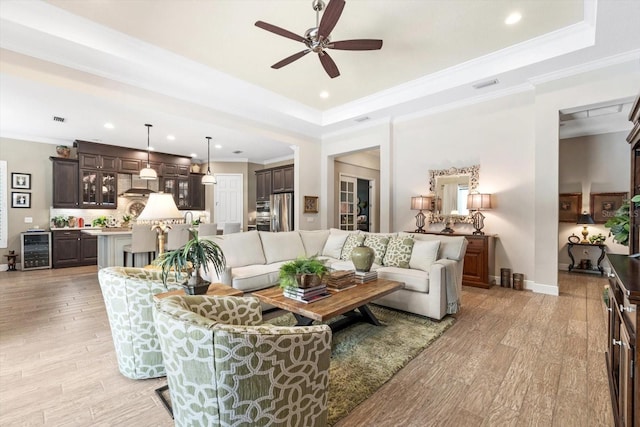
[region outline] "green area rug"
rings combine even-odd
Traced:
[[[438,323],[423,317],[393,310],[374,305],[369,305],[370,309],[383,325],[378,327],[367,323],[359,323],[348,327],[333,334],[328,406],[329,410],[328,422],[333,425],[348,414],[359,404],[370,396],[419,353],[447,330],[456,320],[448,316]],[[290,326],[296,323],[293,314],[287,314],[265,321],[278,326]],[[171,406],[169,392],[165,390],[162,395]]]
[[[448,316],[438,323],[423,317],[393,310],[374,305],[368,305],[383,325],[378,327],[367,323],[357,323],[333,334],[332,342],[332,355],[330,369],[329,402],[329,424],[333,425],[350,412],[360,403],[370,396],[419,353],[447,330],[456,320]],[[268,321],[268,323],[285,326],[296,324],[293,315],[287,314]]]

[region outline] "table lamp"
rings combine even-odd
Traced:
[[[171,194],[159,192],[150,194],[147,204],[136,220],[143,222],[149,222],[152,226],[151,228],[156,230],[158,234],[158,254],[160,255],[164,252],[165,234],[166,230],[171,229],[170,223],[175,223],[185,221],[177,207]]]
[[[485,216],[481,212],[482,209],[492,209],[491,198],[491,194],[485,193],[472,193],[467,195],[467,210],[475,210],[472,214],[472,222],[475,229],[472,235],[484,235],[482,229],[484,226],[484,220]]]
[[[425,210],[431,210],[433,198],[429,196],[419,196],[411,198],[411,210],[419,210],[418,214],[415,216],[416,220],[416,225],[417,229],[414,231],[417,233],[425,233],[425,230],[423,228],[425,224],[425,219],[426,217],[422,211]]]
[[[594,221],[590,214],[585,211],[579,216],[577,223],[579,225],[583,225],[582,235],[583,237],[582,241],[579,243],[590,243],[588,239],[587,240],[588,233],[589,235],[587,225],[594,224],[596,223]]]

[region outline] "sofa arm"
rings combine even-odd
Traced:
[[[459,271],[461,262],[449,259],[438,259],[432,267],[432,271],[435,267],[439,270],[438,273],[444,273],[440,276],[444,282],[441,284],[441,291],[444,291],[444,295],[446,302],[446,314],[454,314],[458,312],[461,305],[460,299],[461,293],[461,282],[462,278]],[[432,273],[430,273],[430,278],[432,277]]]
[[[209,265],[206,273],[203,267],[200,268],[200,274],[203,279],[212,283],[221,283],[228,286],[232,286],[232,267],[226,266],[221,274],[218,274],[213,266],[214,265]]]

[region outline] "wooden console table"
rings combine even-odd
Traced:
[[[568,242],[568,252],[571,262],[568,267],[568,271],[591,273],[600,273],[600,275],[604,275],[604,271],[601,263],[605,256],[605,244],[578,243],[574,243]],[[600,256],[597,261],[597,264],[596,268],[585,268],[575,267],[575,260],[573,255],[572,250],[574,246],[585,247],[598,247],[601,252]]]
[[[616,426],[625,427],[640,427],[640,358],[638,354],[640,314],[638,307],[640,303],[640,259],[621,255],[608,254],[607,257],[613,272],[609,277],[608,304],[609,317],[608,324],[608,346],[606,356],[607,368],[613,412]]]
[[[487,289],[491,287],[489,277],[494,275],[495,256],[494,252],[496,236],[487,234],[483,235],[466,234],[458,233],[448,233],[428,232],[425,234],[435,234],[447,236],[463,236],[467,239],[468,245],[464,259],[462,285],[483,288]]]

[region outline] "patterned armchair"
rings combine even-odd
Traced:
[[[142,379],[166,376],[160,345],[158,341],[153,318],[153,295],[176,289],[182,289],[181,285],[177,283],[174,276],[170,275],[167,281],[167,286],[163,283],[160,270],[120,267],[110,267],[99,270],[98,276],[112,333],[119,369],[122,374],[131,379]]]
[[[174,418],[176,426],[325,426],[327,422],[327,396],[331,347],[331,331],[327,325],[300,327],[279,327],[263,324],[259,300],[254,297],[185,296],[170,296],[156,302],[154,315],[165,362]]]

